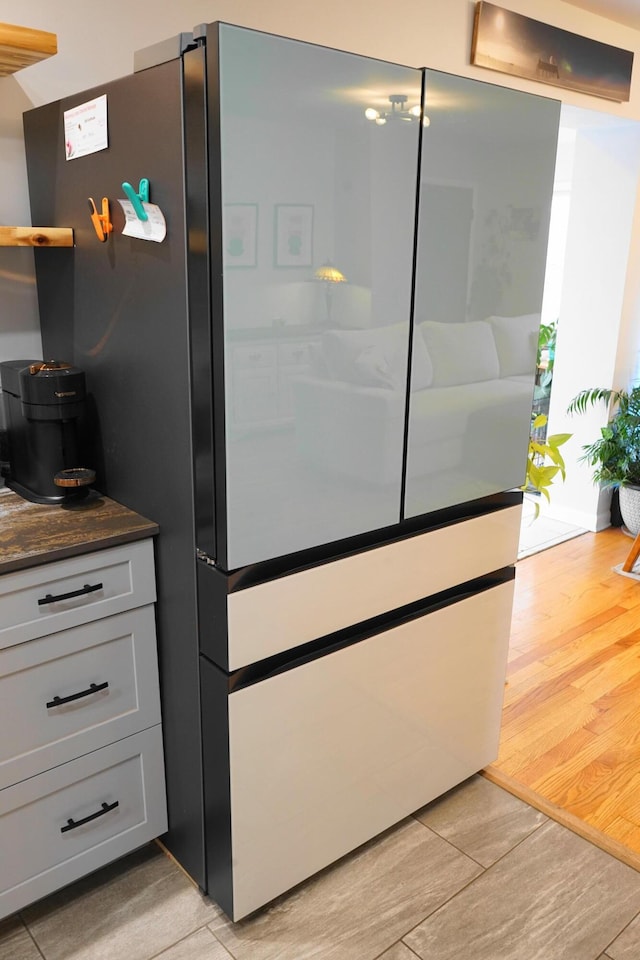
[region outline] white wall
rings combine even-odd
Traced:
[[[112,0],[107,4],[89,4],[84,0],[0,0],[0,21],[49,30],[58,34],[59,55],[0,82],[0,217],[4,223],[29,223],[25,167],[19,131],[20,113],[30,105],[41,104],[131,72],[133,51],[207,21],[222,20],[414,66],[425,66],[557,98],[566,103],[607,112],[613,116],[640,120],[640,77],[635,69],[630,103],[617,104],[584,95],[502,75],[469,65],[474,5],[473,0],[397,0],[393,5],[377,0],[326,0],[321,4],[300,0],[185,0],[178,4],[164,0]],[[0,259],[0,359],[38,350],[37,318],[29,250],[4,250]],[[609,376],[620,386],[638,357],[640,317],[640,204],[633,214],[630,261],[622,297],[622,312],[598,332],[599,337],[617,340],[598,383],[606,387]],[[586,12],[560,0],[509,0],[510,9],[587,36],[640,53],[640,33]]]
[[[181,0],[180,4],[161,0],[112,0],[107,5],[88,4],[83,0],[0,0],[0,20],[57,32],[59,44],[58,57],[19,74],[21,85],[34,103],[46,102],[131,71],[131,52],[200,23],[223,20],[419,67],[424,65],[469,76],[480,77],[538,93],[545,89],[553,96],[553,89],[536,83],[511,79],[468,65],[474,7],[472,0],[397,0],[392,6],[379,0],[325,0],[324,4],[300,0]],[[561,0],[509,0],[509,8],[543,21],[629,49],[638,50],[638,32],[583,11]],[[631,104],[611,108],[623,115],[640,117],[640,84],[636,76]],[[593,97],[564,91],[561,98],[585,106],[593,103]]]
[[[629,256],[640,167],[640,123],[621,121],[567,108],[565,122],[571,122],[576,128],[570,205],[553,386],[549,416],[549,433],[571,432],[573,436],[563,451],[567,465],[567,483],[554,486],[551,505],[547,512],[555,518],[594,530],[609,525],[609,494],[594,486],[588,466],[579,463],[583,445],[596,439],[609,414],[604,403],[580,416],[567,417],[566,410],[571,399],[584,387],[622,387],[632,380],[639,342],[631,340],[631,330],[635,325],[632,309],[626,328],[622,327],[628,267],[636,264]]]

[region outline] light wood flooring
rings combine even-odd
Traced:
[[[613,527],[597,534],[588,533],[518,562],[512,631],[499,758],[484,775],[637,868],[640,868],[640,581],[620,575],[611,569],[625,560],[634,541]]]

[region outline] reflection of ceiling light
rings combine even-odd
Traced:
[[[384,125],[390,120],[412,121],[421,118],[421,109],[420,105],[415,105],[409,108],[406,107],[408,96],[400,94],[393,94],[388,97],[392,109],[385,111],[380,111],[372,107],[365,109],[365,117],[379,125]],[[429,122],[426,116],[423,121],[424,125],[427,126]]]

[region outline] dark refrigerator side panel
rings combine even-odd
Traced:
[[[224,441],[215,449],[215,437],[224,438],[224,389],[218,386],[223,382],[224,368],[221,351],[214,354],[213,345],[215,341],[211,320],[213,303],[216,317],[221,317],[221,284],[211,282],[221,271],[219,212],[219,172],[216,208],[218,218],[210,231],[211,207],[208,165],[209,151],[207,147],[207,59],[203,45],[184,54],[184,97],[186,213],[192,384],[196,543],[198,549],[210,557],[218,558],[216,516],[224,516],[224,488],[220,497],[218,490],[225,472],[215,466],[224,463]]]
[[[45,355],[58,355],[85,369],[88,388],[94,398],[104,462],[97,489],[157,522],[158,631],[170,830],[165,843],[201,887],[205,885],[198,651],[197,641],[189,341],[187,303],[183,137],[182,64],[178,59],[24,115],[33,222],[73,227],[76,248],[35,258]],[[64,160],[63,111],[102,94],[107,94],[109,147],[101,152],[69,161]],[[124,217],[116,198],[124,197],[121,183],[128,180],[136,188],[141,177],[150,180],[150,200],[161,207],[167,221],[167,236],[162,244],[122,236]],[[114,231],[106,243],[99,242],[89,217],[88,197],[93,197],[99,209],[102,196],[109,197]]]

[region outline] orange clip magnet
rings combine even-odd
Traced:
[[[93,198],[88,198],[89,206],[91,213],[91,219],[97,236],[100,241],[104,242],[108,239],[108,235],[112,232],[113,228],[110,218],[109,209],[109,201],[107,197],[102,197],[102,211],[99,215]]]

